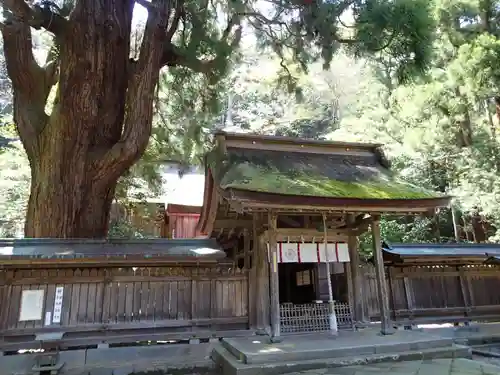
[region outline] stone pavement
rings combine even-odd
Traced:
[[[286,374],[289,375],[380,375],[384,374],[397,375],[496,375],[500,374],[500,367],[492,365],[487,363],[465,359],[436,359],[432,360],[384,363],[368,365],[354,366],[338,368],[330,368],[311,370]]]
[[[246,364],[270,364],[274,362],[296,362],[304,360],[315,360],[333,358],[353,357],[406,352],[414,351],[452,348],[453,338],[443,338],[427,332],[399,330],[392,335],[384,336],[380,334],[380,329],[371,327],[358,331],[340,331],[337,336],[333,336],[329,333],[306,334],[286,336],[281,343],[269,343],[268,339],[254,336],[222,339],[222,344],[232,355]]]
[[[60,358],[65,364],[59,375],[127,375],[135,372],[162,371],[166,372],[170,369],[175,369],[178,374],[187,374],[191,373],[208,374],[212,372],[213,366],[210,356],[213,344],[206,343],[193,345],[186,344],[174,345],[164,345],[133,347],[64,351],[60,352]],[[34,359],[34,353],[24,355],[12,355],[0,357],[0,375],[30,375]]]

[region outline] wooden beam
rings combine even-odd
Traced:
[[[288,216],[285,216],[283,215],[279,217],[280,220],[285,223],[291,226],[292,227],[297,228],[301,226],[301,224],[297,221]]]
[[[356,328],[356,320],[354,316],[354,312],[353,308],[355,305],[354,300],[353,287],[353,281],[351,269],[349,265],[348,264],[344,264],[345,268],[345,273],[347,281],[348,299],[349,308],[351,319],[352,329],[355,330]]]
[[[376,280],[377,284],[381,321],[381,333],[384,335],[389,335],[394,333],[394,330],[391,324],[388,294],[388,290],[385,275],[385,270],[382,253],[381,243],[380,224],[380,217],[374,217],[372,224],[373,253],[375,262]]]
[[[346,143],[320,142],[314,143],[308,140],[288,140],[284,138],[280,139],[267,139],[261,136],[254,136],[253,139],[238,139],[234,138],[230,139],[226,139],[226,145],[232,148],[237,148],[255,150],[267,150],[285,152],[292,152],[309,153],[325,155],[338,154],[360,156],[373,156],[374,150],[378,145],[367,145],[351,143]]]
[[[213,228],[214,231],[220,229],[237,229],[235,228],[247,229],[251,230],[252,228],[252,220],[250,219],[217,219],[219,220],[215,220]]]
[[[360,267],[360,258],[358,250],[358,240],[356,235],[352,234],[348,236],[348,248],[350,260],[348,267],[350,269],[351,279],[348,286],[352,291],[352,296],[353,302],[352,307],[355,323],[363,323],[367,320],[364,315],[363,302],[363,296],[362,277]],[[348,213],[347,220],[347,224],[350,225],[354,223],[354,215]]]
[[[244,266],[245,269],[250,269],[250,234],[248,229],[244,229],[243,234],[243,253],[245,261]]]
[[[305,215],[304,218],[304,227],[307,229],[309,229],[311,225],[311,216],[309,215]]]
[[[288,236],[277,234],[277,241],[280,242],[323,242],[324,235],[320,237],[316,236],[300,235]],[[327,241],[331,243],[338,242],[347,242],[349,236],[345,235],[338,236],[336,235],[328,235]]]
[[[289,236],[304,236],[321,238],[324,236],[324,232],[315,229],[293,228],[276,228],[276,235]],[[348,229],[328,229],[328,236],[339,236],[343,235],[345,236],[351,233],[358,233],[354,230]]]
[[[286,214],[308,214],[312,215],[320,212],[324,212],[329,214],[342,214],[346,212],[366,213],[403,214],[413,215],[425,213],[429,211],[429,207],[410,207],[404,206],[400,207],[396,206],[387,207],[383,206],[355,206],[318,206],[302,204],[293,206],[285,204],[251,201],[238,201],[242,209],[246,212],[264,212],[271,209],[277,212],[281,215]],[[237,200],[235,199],[230,201],[232,202]]]
[[[410,285],[410,281],[409,281],[408,277],[404,277],[403,280],[403,285],[405,293],[406,302],[406,306],[409,311],[413,311],[414,310],[414,306],[412,289]]]
[[[348,228],[368,228],[372,221],[373,220],[371,215],[367,216],[369,217],[364,217],[368,214],[362,214],[356,213],[358,214],[347,214],[347,216],[351,217],[350,222],[346,223]]]
[[[232,248],[232,256],[233,262],[235,267],[237,267],[238,251],[238,242],[235,242],[235,243]]]
[[[280,317],[279,294],[278,260],[277,237],[276,239],[277,231],[277,216],[273,211],[268,214],[268,228],[269,249],[271,256],[270,283],[271,321],[271,339],[273,342],[280,341],[281,332],[280,331]]]
[[[268,253],[266,244],[267,240],[267,237],[263,235],[263,226],[264,220],[259,212],[254,215],[255,224],[254,235],[254,251],[256,284],[255,297],[256,319],[256,333],[259,335],[267,335],[270,324],[270,316],[269,312],[270,307],[269,298],[270,293],[269,288],[269,272],[270,270],[268,258]]]
[[[317,241],[322,240],[324,236],[324,232],[315,229],[293,228],[278,228],[276,235],[277,241],[281,242],[286,241],[303,241],[310,242],[314,240]],[[349,234],[356,235],[362,234],[355,229],[351,230],[345,229],[336,229],[328,231],[328,242],[346,242],[348,238]],[[269,232],[267,229],[264,233],[265,237],[269,235]]]

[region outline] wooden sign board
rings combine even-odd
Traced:
[[[59,285],[56,289],[55,295],[54,306],[52,322],[55,323],[60,323],[61,321],[63,298],[64,287],[60,286]]]
[[[31,321],[42,320],[43,313],[44,295],[44,290],[23,290],[22,293],[20,309],[19,317],[19,321]]]

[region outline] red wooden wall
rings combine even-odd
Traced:
[[[196,227],[200,216],[201,207],[195,206],[178,205],[174,204],[168,204],[166,211],[167,225],[167,233],[165,233],[164,237],[171,238],[196,238],[198,234],[196,231]]]

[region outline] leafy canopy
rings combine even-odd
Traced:
[[[226,78],[247,33],[253,36],[262,50],[275,53],[280,60],[280,70],[277,75],[277,82],[301,97],[296,73],[306,72],[310,64],[320,60],[327,68],[340,46],[344,45],[357,56],[384,55],[393,59],[399,80],[404,80],[425,69],[430,57],[429,48],[433,31],[432,17],[426,0],[353,0],[334,1],[312,0],[176,0],[128,0],[129,10],[116,9],[116,26],[127,33],[132,30],[131,43],[125,50],[112,45],[110,37],[93,20],[105,21],[106,17],[101,11],[112,12],[112,0],[101,0],[97,4],[88,0],[27,1],[0,0],[4,10],[0,28],[4,36],[8,72],[13,81],[14,103],[19,107],[30,108],[30,116],[20,116],[20,109],[14,110],[14,120],[33,169],[40,160],[63,150],[69,154],[74,148],[69,146],[83,134],[75,125],[82,121],[91,141],[82,138],[78,143],[90,145],[88,155],[103,155],[97,160],[93,160],[87,176],[106,190],[120,175],[124,178],[135,169],[144,174],[151,173],[154,162],[166,158],[183,158],[186,164],[192,163],[203,149],[203,144],[224,89],[229,83]],[[71,35],[84,36],[86,27],[96,42],[121,52],[116,56],[109,54],[102,62],[106,67],[112,62],[121,68],[114,72],[122,77],[106,85],[99,85],[105,81],[101,71],[81,79],[69,68],[75,64],[82,70],[87,60],[92,60],[90,44],[88,53],[71,47]],[[70,105],[77,96],[60,87],[83,87],[86,82],[96,91],[109,90],[102,99],[114,113],[112,123],[107,124],[99,117],[101,112],[88,111],[83,118],[62,122],[57,121],[58,115],[72,113]],[[26,25],[36,29],[45,29],[54,35],[53,45],[47,47],[46,59],[35,59],[30,53],[33,46],[30,29]],[[134,4],[147,10],[148,16],[145,24],[135,30],[128,28],[128,12]],[[157,90],[155,126],[152,131],[151,103]],[[41,226],[32,233],[51,234],[52,228]],[[87,224],[81,219],[82,230],[90,235],[95,228],[83,228]],[[37,204],[33,199],[31,212],[34,219],[37,215]],[[31,82],[41,82],[41,87],[30,91]],[[67,227],[60,229],[64,235],[76,232]],[[55,91],[55,106],[46,105]],[[144,164],[130,168],[143,155]],[[164,68],[159,84],[156,79],[159,68]],[[33,186],[47,186],[39,181],[32,181]],[[293,132],[300,133],[302,129],[299,123]],[[31,176],[48,177],[36,172]],[[119,35],[129,43],[128,35]],[[68,133],[68,138],[54,139]],[[90,100],[97,106],[95,95]],[[143,114],[137,101],[143,104]],[[72,29],[76,34],[65,34]],[[53,194],[47,189],[47,196]]]
[[[499,1],[461,0],[439,0],[429,3],[436,22],[437,32],[433,43],[429,46],[432,51],[429,68],[425,77],[402,85],[397,82],[397,69],[391,57],[382,55],[371,63],[376,79],[363,90],[363,95],[367,100],[363,109],[355,116],[343,119],[338,136],[350,135],[357,139],[375,139],[387,143],[389,152],[394,160],[393,164],[408,180],[455,196],[455,205],[458,214],[456,219],[459,238],[474,241],[498,240],[500,224],[499,198],[500,194],[500,159],[499,128],[500,50],[499,46],[500,26]],[[444,211],[432,220],[426,218],[406,223],[391,219],[385,223],[387,230],[400,230],[406,228],[407,233],[412,233],[412,241],[434,241],[454,239],[450,211]],[[411,240],[406,236],[394,236],[405,241]]]

